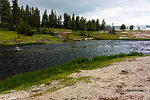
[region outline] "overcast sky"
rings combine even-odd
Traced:
[[[58,13],[56,14],[62,14],[65,12],[66,12],[72,15],[72,13],[76,13],[74,14],[77,15],[85,17],[88,19],[101,19],[99,20],[105,19],[108,24],[114,23],[114,25],[119,25],[124,24],[129,25],[133,24],[134,25],[150,25],[150,0],[19,0],[19,4],[20,6],[23,5],[23,6],[27,4],[34,7],[38,7],[42,12],[40,13],[43,13],[44,9],[47,9],[49,13],[52,8],[54,10]]]

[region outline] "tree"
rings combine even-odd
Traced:
[[[130,30],[133,30],[134,26],[132,24],[130,27]]]
[[[66,13],[64,13],[64,20],[63,25],[64,23],[64,28],[69,29],[71,29],[71,16]]]
[[[120,29],[124,31],[126,28],[126,27],[123,23],[120,28]]]
[[[40,12],[36,6],[36,8],[33,12],[32,17],[32,27],[36,27],[38,31],[40,27]]]
[[[58,28],[61,28],[62,27],[62,23],[61,19],[62,21],[62,16],[60,16],[62,15],[58,16]]]
[[[115,32],[115,27],[113,25],[112,30],[112,34],[115,34],[116,30]]]
[[[22,5],[20,10],[19,14],[20,12],[20,17],[22,18],[24,22],[26,22],[25,15],[25,11]]]
[[[76,20],[75,21],[77,29],[78,31],[80,28],[79,26],[80,22],[80,17],[78,16],[76,16]]]
[[[53,20],[54,26],[56,29],[58,26],[58,21],[56,13],[55,12],[54,18],[54,22]]]
[[[13,21],[13,25],[18,26],[19,18],[20,15],[19,12],[18,0],[13,0],[12,3],[13,1],[12,11]]]
[[[0,10],[1,24],[2,27],[7,28],[10,26],[10,15],[11,11],[10,6],[10,2],[7,0],[1,0],[0,2],[1,6],[0,4],[1,7]]]
[[[31,14],[30,10],[29,5],[26,5],[25,11],[24,20],[26,22],[31,26],[32,23],[31,18]]]
[[[79,24],[79,30],[84,31],[86,30],[86,19],[83,17],[81,17]]]
[[[106,23],[104,19],[103,19],[102,23],[100,27],[101,30],[105,30],[106,27]]]
[[[48,27],[48,19],[47,10],[45,10],[42,18],[42,24],[43,28],[44,26]]]
[[[55,19],[55,15],[53,10],[51,10],[51,14],[49,16],[49,27],[52,27],[53,29],[55,22],[54,24]]]
[[[77,30],[75,19],[75,15],[73,14],[71,22],[71,26],[72,30],[75,30],[73,31]]]
[[[29,27],[28,23],[24,23],[22,17],[19,22],[19,24],[17,30],[18,34],[23,34],[28,35],[30,32],[30,25]]]
[[[99,19],[97,19],[96,22],[96,31],[99,31],[100,30],[100,26]]]

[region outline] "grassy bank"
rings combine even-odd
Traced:
[[[94,57],[91,59],[85,58],[81,58],[68,62],[68,63],[57,66],[42,70],[31,72],[24,73],[13,76],[1,81],[0,82],[0,93],[11,90],[16,89],[24,89],[28,87],[30,87],[34,85],[39,85],[44,83],[45,84],[51,81],[65,78],[68,75],[74,72],[78,72],[77,71],[86,69],[87,70],[107,66],[113,63],[113,62],[125,60],[125,58],[135,57],[140,56],[144,56],[140,53],[131,53],[129,54],[121,54],[117,55],[103,56],[98,56]]]
[[[117,31],[115,36],[104,31],[74,31],[66,29],[51,28],[47,28],[47,34],[33,34],[33,36],[28,36],[17,34],[17,32],[16,31],[0,30],[0,45],[15,45],[16,43],[22,45],[40,44],[52,43],[61,42],[71,41],[78,40],[84,40],[84,38],[88,38],[89,37],[94,39],[95,40],[150,40],[150,34],[149,36],[150,31]],[[54,33],[56,34],[54,35],[50,35],[49,32]],[[70,34],[67,34],[68,33]]]
[[[56,37],[51,35],[45,34],[35,34],[32,36],[27,36],[19,34],[18,35],[16,31],[0,31],[0,45],[15,45],[16,43],[20,45],[24,45],[37,44],[42,44],[51,43],[60,42],[60,40]]]

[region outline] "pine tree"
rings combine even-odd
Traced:
[[[126,27],[123,23],[120,28],[121,29],[124,31],[126,28]]]
[[[40,27],[40,12],[37,7],[36,7],[32,15],[32,27],[36,27],[37,29],[38,31]]]
[[[130,30],[133,30],[134,26],[132,24],[130,27]]]
[[[31,25],[31,21],[30,16],[31,18],[30,14],[29,5],[26,5],[24,18],[24,21]]]
[[[86,31],[86,19],[83,17],[81,17],[79,25],[80,30],[79,28],[79,30],[84,31]]]
[[[75,30],[73,31],[77,30],[77,29],[75,21],[75,15],[73,14],[71,22],[71,26],[72,30]]]
[[[96,31],[97,30],[96,21],[94,20],[92,20],[92,31]]]
[[[64,25],[64,28],[69,29],[71,29],[71,16],[66,13],[64,13],[64,23],[63,21]]]
[[[62,27],[62,23],[61,19],[62,21],[62,16],[60,16],[62,15],[58,16],[58,28],[61,28]]]
[[[97,19],[96,22],[96,31],[99,31],[100,30],[100,26],[99,19]]]
[[[105,30],[106,27],[106,23],[104,19],[103,19],[102,23],[100,27],[101,30]]]
[[[54,28],[57,28],[58,26],[58,21],[56,13],[55,12],[54,18],[54,22],[53,20],[54,26]]]
[[[19,18],[19,14],[20,16],[19,11],[18,0],[13,0],[12,3],[13,1],[12,11],[13,21],[13,25],[18,26]]]
[[[51,16],[50,20],[51,24],[51,27],[54,27],[54,21],[55,17],[54,19],[55,16],[53,10],[51,10]]]
[[[80,28],[79,29],[80,25],[79,27],[80,21],[80,17],[78,16],[76,16],[76,21],[75,21],[77,29],[78,31]]]
[[[18,34],[23,34],[28,35],[30,32],[30,26],[26,23],[24,23],[22,17],[19,22],[19,24],[17,30]]]
[[[7,0],[1,0],[0,2],[1,6],[0,4],[1,7],[0,12],[1,21],[0,19],[1,25],[2,27],[7,28],[10,26],[10,15],[11,11],[10,6],[10,2]]]
[[[48,27],[48,21],[49,23],[48,19],[47,10],[45,10],[42,18],[42,24],[43,28],[44,26]]]
[[[20,17],[22,18],[24,22],[26,22],[25,17],[25,11],[22,5],[20,10],[19,14],[20,12]]]

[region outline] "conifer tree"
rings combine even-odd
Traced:
[[[62,16],[60,16],[62,15],[58,16],[58,28],[61,28],[62,27],[62,23],[61,19],[62,21]]]
[[[126,28],[126,27],[123,23],[120,28],[121,29],[124,31]]]
[[[18,34],[25,34],[26,35],[30,33],[30,26],[26,23],[23,22],[22,17],[19,22],[19,24],[17,30]]]
[[[100,26],[99,19],[97,19],[96,22],[96,31],[99,31],[100,30]]]
[[[10,6],[10,2],[7,0],[1,0],[0,3],[0,7],[1,5],[0,9],[0,13],[1,21],[0,19],[1,25],[2,27],[7,28],[10,26],[10,15],[11,11]]]
[[[33,10],[32,19],[32,27],[36,27],[38,31],[40,27],[40,12],[37,7],[36,7],[34,11]]]
[[[77,30],[77,29],[75,21],[75,15],[73,14],[71,22],[71,26],[72,30],[75,30],[73,31]]]
[[[26,5],[24,18],[24,21],[31,25],[31,21],[30,16],[31,18],[30,11],[29,5]]]
[[[77,29],[78,31],[80,28],[79,29],[80,25],[79,27],[80,21],[80,17],[78,16],[76,16],[76,20],[75,21]]]
[[[64,28],[71,29],[71,16],[66,13],[64,13]]]
[[[82,16],[80,20],[79,27],[81,29],[78,29],[84,31],[85,30],[86,32],[86,19],[83,17]]]
[[[19,11],[18,0],[13,0],[12,3],[13,1],[12,11],[13,21],[13,25],[17,26],[19,21],[19,14],[20,16]]]
[[[100,27],[101,30],[105,30],[106,27],[106,23],[104,19],[103,19],[102,23]]]
[[[42,18],[42,24],[43,28],[44,26],[48,27],[48,19],[47,10],[45,10]]]
[[[130,30],[133,30],[134,26],[132,24],[130,27]]]

